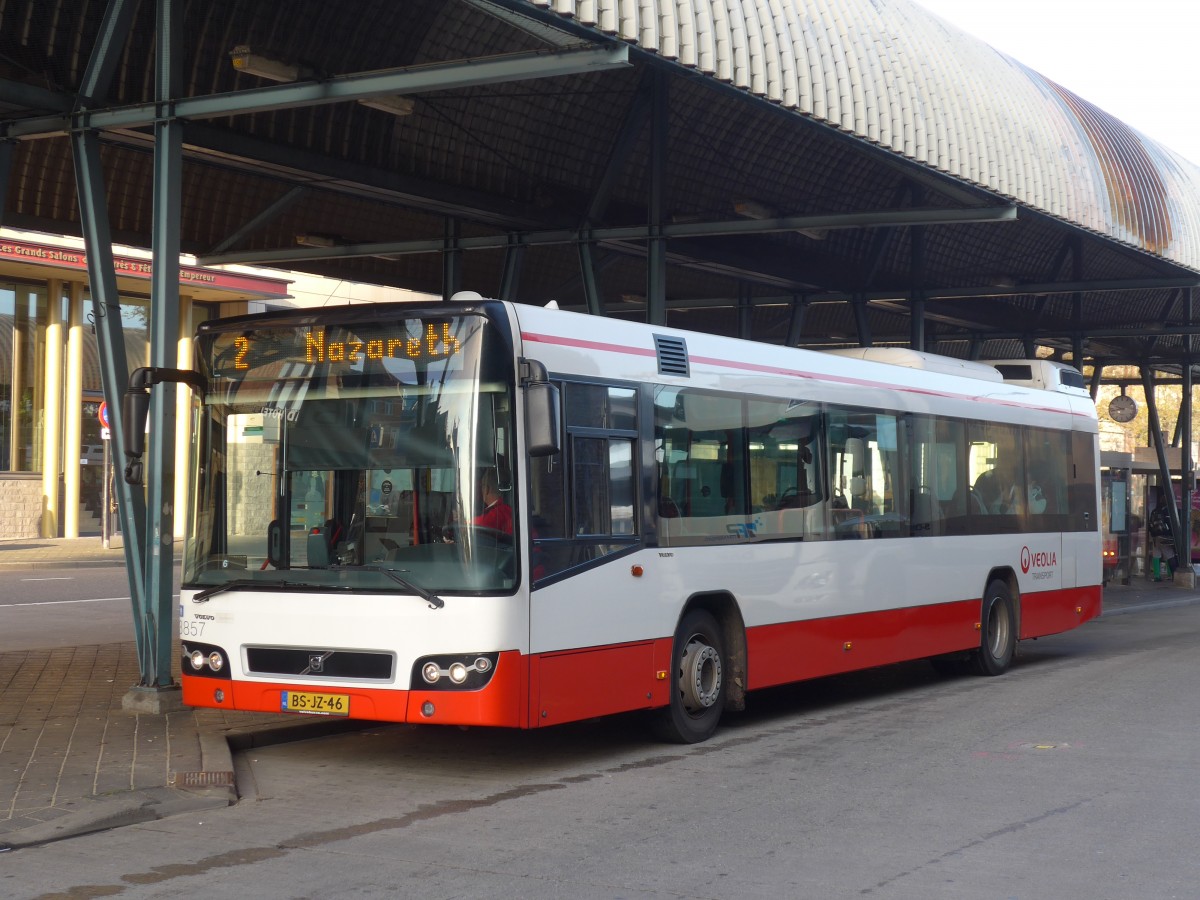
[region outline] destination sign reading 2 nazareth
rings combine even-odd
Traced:
[[[450,322],[437,323],[425,323],[425,332],[423,336],[378,337],[365,340],[350,338],[327,341],[324,328],[304,332],[304,360],[305,364],[338,363],[352,363],[363,358],[374,360],[393,358],[416,360],[436,360],[458,355],[461,351],[461,340],[450,332]],[[279,345],[276,341],[260,342],[253,337],[243,335],[236,338],[235,370],[247,370],[255,364],[255,351],[266,343],[270,344],[270,356],[274,361],[280,358]],[[292,362],[299,362],[300,350],[298,344]]]

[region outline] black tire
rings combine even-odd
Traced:
[[[1008,671],[1015,653],[1017,631],[1013,600],[1007,583],[999,579],[993,579],[987,586],[982,603],[980,647],[971,653],[971,667],[975,673],[988,676],[998,676]]]
[[[706,740],[716,731],[725,703],[727,688],[727,660],[722,632],[714,616],[704,609],[694,609],[683,615],[673,640],[672,660],[671,695],[669,706],[655,713],[654,730],[659,738],[674,743],[697,743]]]

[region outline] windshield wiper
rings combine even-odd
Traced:
[[[197,603],[205,602],[213,596],[228,590],[242,589],[249,590],[271,590],[279,587],[304,589],[309,590],[323,590],[329,588],[336,590],[342,590],[347,589],[342,585],[321,585],[304,582],[281,580],[274,581],[250,579],[234,579],[224,583],[211,586],[200,591],[192,597],[192,602]]]
[[[402,577],[397,571],[404,571],[372,564],[365,564],[356,566],[332,567],[332,568],[344,570],[363,570],[383,573],[397,583],[419,595],[433,608],[444,608],[444,601],[427,589]]]

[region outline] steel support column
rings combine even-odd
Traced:
[[[442,300],[448,300],[461,289],[462,267],[462,250],[459,246],[460,229],[459,222],[455,219],[446,219],[442,255]]]
[[[1194,336],[1189,334],[1185,339],[1185,362],[1182,373],[1182,399],[1180,412],[1181,430],[1181,482],[1182,486],[1181,509],[1181,531],[1184,539],[1181,548],[1180,558],[1183,564],[1190,567],[1192,558],[1191,528],[1192,498],[1195,483],[1194,460],[1192,456],[1193,414],[1193,390],[1192,355]],[[1185,293],[1186,322],[1190,326],[1195,325],[1195,312],[1194,307],[1195,289],[1187,289]]]
[[[855,295],[850,301],[860,347],[872,347],[873,341],[867,311],[867,301],[863,296]]]
[[[86,248],[89,285],[103,391],[107,405],[112,449],[119,468],[125,459],[124,418],[121,400],[130,374],[125,347],[98,133],[81,128],[70,132],[82,231]],[[106,97],[131,26],[138,0],[109,0],[76,99],[77,111]],[[139,623],[145,597],[144,540],[146,515],[144,494],[118,477],[115,482],[131,600],[139,661],[144,655],[144,637]]]
[[[738,336],[742,340],[752,340],[752,315],[753,311],[752,300],[752,294],[749,286],[745,284],[738,284]]]
[[[792,301],[788,331],[785,346],[792,347],[798,346],[802,335],[805,316],[809,301],[804,297],[795,297]]]
[[[665,73],[655,71],[653,79],[652,91],[651,136],[649,178],[647,270],[647,323],[654,325],[666,325],[666,272],[667,266],[666,239],[662,234],[666,205],[666,176],[669,108],[668,95],[668,81]]]
[[[505,255],[499,290],[498,298],[507,301],[516,301],[519,289],[520,276],[526,249],[519,241],[519,237],[511,234]]]
[[[1141,369],[1144,393],[1147,407],[1149,431],[1157,457],[1162,498],[1167,510],[1172,534],[1177,553],[1185,545],[1181,531],[1179,510],[1171,483],[1171,475],[1157,407],[1153,372],[1146,364]]]
[[[10,141],[0,141],[0,225],[3,225],[4,212],[15,144]]]
[[[925,284],[925,229],[921,227],[910,228],[911,242],[910,275],[914,286],[910,299],[910,348],[921,352],[926,349],[925,318],[925,297],[923,288]]]
[[[173,0],[157,0],[156,73],[156,97],[161,109],[155,125],[153,180],[151,305],[150,314],[150,366],[171,369],[176,368],[179,319],[180,210],[182,174],[182,122],[170,116],[170,101],[176,95],[181,67],[179,28],[182,12]],[[173,686],[172,591],[175,486],[176,384],[163,382],[151,392],[148,457],[146,463],[147,517],[145,573],[145,596],[139,624],[143,634],[140,687],[158,690]]]
[[[95,324],[103,390],[107,405],[113,451],[118,462],[125,459],[124,421],[121,401],[130,373],[126,356],[103,176],[98,134],[79,131],[71,136],[81,222],[85,242],[92,309]],[[128,485],[123,478],[116,478],[118,504],[135,626],[139,623],[145,595],[143,543],[146,517],[145,500],[140,487]],[[140,660],[143,650],[143,636],[138,626],[135,635]]]
[[[589,241],[582,241],[578,246],[581,284],[587,306],[588,313],[594,315],[605,315],[605,310],[597,279],[597,268],[594,261],[593,252],[593,244]]]

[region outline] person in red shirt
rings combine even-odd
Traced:
[[[499,490],[496,472],[492,468],[482,472],[481,481],[482,496],[485,508],[482,513],[473,519],[473,524],[509,534],[513,534],[513,510],[505,501]]]

